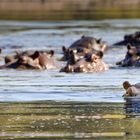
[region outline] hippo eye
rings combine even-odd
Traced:
[[[101,39],[96,40],[97,43],[100,44],[101,43]]]
[[[130,50],[131,48],[131,44],[127,44],[127,49]]]

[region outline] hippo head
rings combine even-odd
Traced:
[[[100,39],[96,39],[95,50],[104,52],[107,51],[108,48],[108,44],[105,41],[102,41],[101,37]],[[96,48],[96,47],[98,47]],[[97,46],[96,46],[97,45]]]
[[[123,96],[124,97],[131,97],[136,95],[133,93],[131,87],[133,86],[127,81],[126,80],[123,84],[123,88],[127,91],[126,92]]]
[[[52,50],[50,50],[50,51],[46,53],[48,57],[53,57],[55,52]]]
[[[40,53],[37,51],[36,51],[31,55],[26,55],[26,54],[19,56],[18,61],[17,60],[19,67],[21,66],[25,66],[27,68],[35,68],[39,67],[39,63],[37,58],[38,58]]]
[[[100,58],[101,60],[103,56],[103,52],[101,51],[94,51],[96,52],[86,54],[85,57],[86,61],[88,62],[92,62],[97,63]]]
[[[23,55],[19,57],[18,62],[19,65],[23,65],[33,69],[50,69],[55,67],[54,60],[52,57],[54,56],[54,51],[52,50],[48,52],[44,52],[36,51],[31,55]]]
[[[89,40],[87,49],[92,49],[92,50],[105,52],[107,50],[108,46],[106,42],[104,41],[101,40],[103,39],[98,39],[92,38],[94,39]]]
[[[62,47],[63,55],[63,56],[61,60],[64,61],[65,61],[69,60],[70,56],[70,49],[65,47],[65,46]]]
[[[132,44],[128,44],[127,47],[127,54],[125,59],[130,59],[133,64],[132,65],[138,64],[140,61],[140,48],[139,48],[135,46],[130,45]]]
[[[75,60],[79,59],[79,57],[85,53],[85,49],[81,48],[71,49],[63,47],[62,46],[63,54],[64,54],[61,60],[64,61],[77,61]]]
[[[140,49],[138,47],[134,46],[133,46],[130,44],[128,44],[127,47],[127,52],[125,57],[124,60],[121,61],[116,63],[118,65],[120,65],[124,67],[133,66],[139,66],[140,64]]]
[[[124,44],[130,43],[136,46],[139,46],[140,42],[140,32],[136,32],[133,34],[129,34],[124,36],[124,42],[123,40]]]
[[[80,57],[77,53],[77,51],[75,51],[71,50],[69,54],[69,57],[68,64],[72,65],[75,64],[79,59],[80,61]]]
[[[97,63],[98,63],[98,62],[103,56],[103,54],[100,50],[99,52],[93,53],[91,58],[92,62]]]
[[[46,52],[40,53],[38,60],[39,61],[39,65],[40,65],[42,69],[51,69],[56,68],[56,66],[55,61],[53,55],[54,57],[54,51],[52,50],[48,52]]]
[[[133,46],[130,44],[128,44],[127,47],[127,54],[130,54],[128,55],[133,56],[137,54],[139,50],[138,49],[137,47]]]
[[[107,42],[103,41],[101,38],[97,39],[93,37],[87,36],[82,36],[81,41],[80,40],[78,45],[80,46],[84,46],[84,48],[93,49],[93,50],[105,52],[107,50],[108,46]]]

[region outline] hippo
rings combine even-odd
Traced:
[[[12,62],[16,60],[21,56],[32,56],[34,53],[34,51],[15,51],[14,54],[11,55],[11,54],[4,57],[5,63],[6,64]]]
[[[135,46],[130,45],[132,44],[128,44],[127,47],[127,52],[125,58],[121,61],[120,61],[115,64],[123,67],[129,67],[133,66],[138,67],[140,66],[140,48],[139,48]]]
[[[123,40],[118,42],[112,45],[114,46],[118,46],[127,45],[129,43],[133,45],[134,46],[140,46],[140,31],[136,32],[132,34],[125,35]]]
[[[85,48],[90,49],[91,48],[97,51],[101,51],[104,52],[107,48],[107,43],[106,42],[101,40],[102,39],[97,39],[93,37],[87,36],[82,36],[81,39],[80,39],[76,41],[72,44],[71,44],[69,48],[73,49],[76,48]]]
[[[56,68],[56,66],[55,61],[53,55],[54,57],[54,51],[52,50],[50,51],[46,53],[47,52],[36,51],[32,54],[26,53],[25,52],[23,53],[17,54],[13,56],[9,57],[9,56],[5,58],[5,64],[1,66],[0,65],[1,70],[3,68],[10,68],[19,69],[17,68],[24,69],[51,69]]]
[[[41,67],[41,69],[53,69],[57,67],[56,64],[54,57],[54,52],[52,49],[50,52],[46,53],[42,52],[44,53],[40,52],[39,55],[39,57],[37,58],[39,62],[39,64]]]
[[[7,64],[13,62],[19,58],[21,55],[22,57],[22,54],[18,54],[20,53],[16,51],[15,54],[11,55],[8,55],[4,57],[5,64]]]
[[[20,54],[17,54],[13,55],[5,56],[5,64],[1,66],[0,65],[1,70],[3,68],[9,68],[18,69],[19,68],[24,69],[28,69],[33,68],[31,69],[35,68],[35,64],[34,59],[32,56],[27,55],[23,54],[25,55],[22,54],[18,55]],[[35,52],[33,55],[34,55],[37,53]]]
[[[89,53],[84,56],[85,57],[78,60],[75,60],[74,53],[73,54],[73,58],[70,62],[68,61],[66,66],[59,71],[62,72],[68,72],[66,73],[73,72],[99,72],[106,71],[108,68],[108,66],[101,60],[103,56],[103,52],[99,51],[98,52],[94,53],[96,52],[92,53]]]
[[[80,39],[71,44],[69,48],[67,48],[64,46],[63,45],[62,50],[64,55],[62,59],[62,60],[67,61],[69,59],[70,55],[70,51],[73,50],[79,54],[80,56],[84,56],[87,53],[91,52],[95,50],[96,51],[100,51],[105,52],[107,50],[108,46],[106,42],[101,40],[102,39],[97,39],[93,37],[87,36],[82,36]]]
[[[127,81],[126,80],[123,84],[123,86],[126,91],[126,93],[122,96],[125,97],[134,97],[132,96],[140,97],[140,83],[139,83],[132,85]]]

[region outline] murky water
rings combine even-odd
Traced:
[[[0,128],[0,135],[1,139],[82,139],[89,139],[93,138],[100,139],[139,139],[139,102],[125,101],[122,97],[124,91],[122,87],[122,84],[126,79],[133,83],[139,82],[139,68],[119,68],[115,66],[116,62],[124,57],[126,50],[127,49],[123,46],[116,48],[110,48],[104,57],[104,61],[111,67],[109,71],[102,73],[87,73],[73,74],[59,73],[59,69],[47,71],[29,70],[0,70]],[[62,54],[61,47],[64,45],[68,47],[72,42],[84,35],[90,35],[107,41],[110,46],[114,43],[122,39],[125,34],[134,32],[140,30],[140,20],[105,20],[101,21],[78,21],[56,22],[26,22],[4,21],[0,21],[0,47],[3,48],[3,56],[7,54],[12,53],[16,50],[38,50],[45,49],[49,50],[51,49],[55,50],[57,59],[61,58]],[[58,62],[59,67],[65,64]]]
[[[0,138],[3,139],[28,139],[26,140],[33,139],[37,140],[44,139],[66,139],[64,140],[71,139],[79,140],[88,139],[99,139],[103,140],[112,139],[112,140],[131,139],[139,140],[139,135],[140,123],[139,119],[140,115],[136,107],[133,106],[137,103],[137,107],[140,108],[140,104],[136,101],[134,105],[131,104],[113,103],[93,103],[85,102],[87,103],[79,102],[43,102],[21,103],[0,103]]]

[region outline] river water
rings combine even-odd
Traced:
[[[122,97],[124,91],[121,84],[128,79],[131,83],[135,83],[139,82],[139,68],[119,68],[114,64],[118,61],[124,58],[126,51],[126,46],[115,47],[111,47],[113,43],[123,39],[124,34],[133,33],[140,30],[140,20],[131,20],[110,20],[88,21],[42,22],[29,22],[7,21],[0,21],[0,47],[4,49],[1,58],[6,55],[12,53],[17,50],[40,50],[44,49],[48,50],[52,49],[55,50],[57,60],[61,59],[62,53],[61,47],[64,45],[67,47],[72,43],[83,35],[95,36],[104,40],[107,41],[110,46],[109,50],[104,56],[104,61],[109,64],[110,70],[103,73],[85,73],[73,74],[60,73],[59,69],[46,71],[32,70],[0,70],[0,138],[3,139],[78,139],[100,139],[105,140],[109,138],[112,139],[138,139],[140,136],[139,129],[140,131],[139,109],[140,105],[138,100],[134,101],[130,100],[125,101]],[[60,67],[64,65],[64,63],[57,61]],[[1,60],[0,64],[3,64],[3,60]]]

